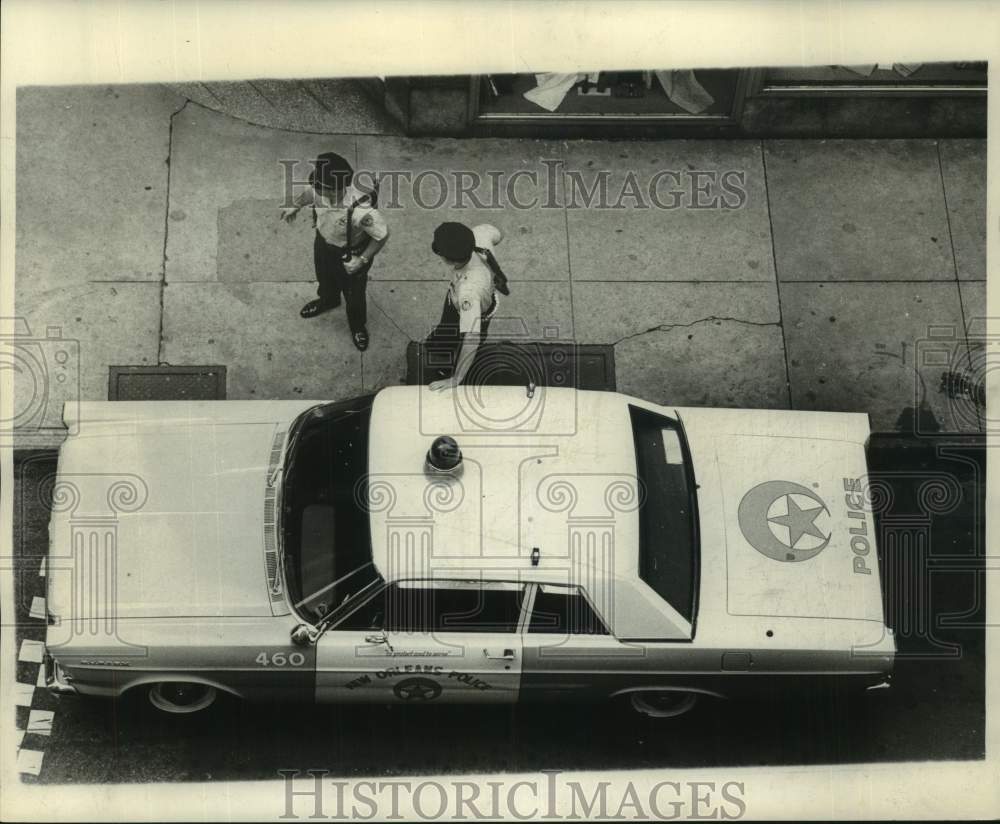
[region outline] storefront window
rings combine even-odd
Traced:
[[[797,94],[804,95],[831,93],[860,94],[885,93],[890,94],[939,94],[986,93],[987,64],[983,62],[947,62],[943,63],[890,63],[828,66],[771,68],[759,71],[756,92],[767,94]]]
[[[739,97],[740,74],[738,70],[673,70],[609,71],[488,75],[478,78],[478,116],[483,119],[605,119],[628,118],[727,120],[733,118]]]

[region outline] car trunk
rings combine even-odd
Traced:
[[[723,436],[717,440],[715,450],[721,479],[726,541],[727,611],[735,615],[851,619],[882,622],[883,614],[876,538],[870,504],[866,499],[867,467],[863,444],[823,438]]]

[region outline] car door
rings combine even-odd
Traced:
[[[520,688],[522,648],[520,629],[523,618],[525,586],[517,583],[443,580],[417,580],[392,583],[356,611],[345,617],[319,639],[317,646],[317,700],[326,702],[445,703],[511,703],[517,700]]]
[[[603,698],[632,683],[632,672],[642,669],[645,657],[642,647],[622,644],[611,634],[582,589],[578,586],[542,583],[535,586],[528,599],[529,615],[523,626],[523,659],[520,696],[522,700],[564,701],[569,700],[593,700]]]

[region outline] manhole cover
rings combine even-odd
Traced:
[[[210,400],[224,400],[226,396],[226,366],[110,366],[108,400],[117,401]]]

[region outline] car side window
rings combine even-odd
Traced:
[[[516,632],[520,618],[525,586],[515,585],[436,582],[428,585],[406,582],[392,584],[336,625],[335,630],[360,631],[379,629],[407,633],[462,632]]]
[[[441,583],[436,582],[432,585],[394,585],[389,588],[386,604],[387,630],[399,632],[515,632],[518,626],[525,587],[510,585]]]
[[[608,635],[608,630],[577,587],[566,587],[541,584],[536,594],[528,629],[529,633],[548,633],[571,634]]]
[[[359,608],[349,614],[334,626],[335,631],[359,631],[383,629],[385,624],[386,589],[383,590],[370,599]]]

